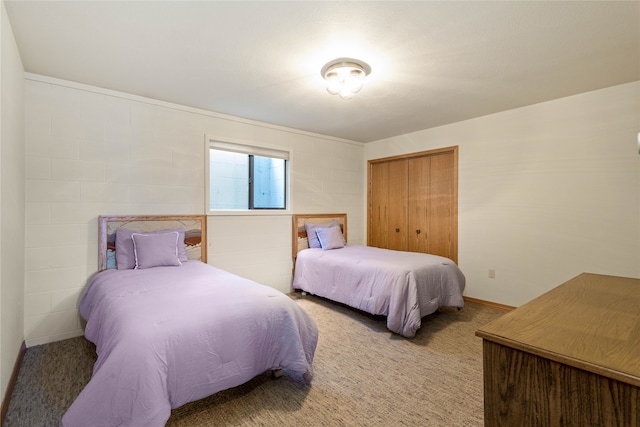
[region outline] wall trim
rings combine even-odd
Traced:
[[[465,301],[482,305],[493,308],[499,309],[505,311],[510,311],[515,309],[517,307],[502,304],[491,301],[484,300],[466,296],[463,296],[464,301]]]
[[[6,391],[4,396],[2,402],[0,409],[0,426],[3,426],[6,415],[8,411],[9,405],[18,376],[24,357],[26,350],[26,345],[25,341],[23,341],[16,359],[10,379],[8,383]]]

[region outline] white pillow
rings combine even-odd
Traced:
[[[176,230],[171,232],[154,234],[148,233],[134,233],[131,235],[133,243],[135,258],[135,269],[140,269],[161,266],[180,266],[181,262],[178,255],[178,247],[179,234]]]
[[[320,243],[321,248],[324,250],[335,249],[344,247],[344,240],[343,236],[339,227],[331,227],[329,228],[316,228],[316,234]]]
[[[309,248],[322,248],[317,238],[316,229],[320,228],[339,227],[339,224],[337,220],[331,220],[331,221],[320,223],[305,223],[305,229],[307,233],[308,244]]]

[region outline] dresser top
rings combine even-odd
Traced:
[[[479,329],[475,334],[486,340],[541,356],[552,360],[640,387],[640,279],[583,273],[526,304],[508,313]]]

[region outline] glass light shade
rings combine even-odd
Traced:
[[[337,73],[332,73],[329,75],[327,75],[326,80],[326,88],[329,93],[333,95],[335,95],[339,93],[341,85],[339,78]]]
[[[368,65],[352,59],[342,58],[331,62],[325,65],[321,71],[322,76],[326,79],[326,88],[329,93],[333,95],[337,94],[343,99],[348,99],[352,98],[353,94],[358,92],[362,89],[364,77],[370,73],[370,68]]]

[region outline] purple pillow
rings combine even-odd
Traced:
[[[316,233],[322,249],[325,250],[335,249],[344,247],[344,239],[341,231],[339,227],[332,227],[328,228],[316,228]]]
[[[321,228],[340,227],[336,219],[331,221],[322,223],[305,223],[305,229],[307,233],[307,236],[309,248],[320,248],[321,246],[316,234],[316,229]]]
[[[158,234],[175,231],[179,232],[179,238],[177,247],[179,260],[182,262],[188,261],[184,245],[185,232],[184,228],[162,230],[149,232],[136,232],[138,231],[122,228],[118,228],[116,231],[116,240],[115,244],[116,252],[116,266],[118,270],[131,269],[135,268],[136,262],[132,238],[131,237],[133,233],[146,234]]]
[[[162,266],[180,266],[181,262],[178,256],[178,250],[179,232],[174,231],[163,233],[132,233],[132,240],[134,248],[135,258],[135,269],[141,269]]]

